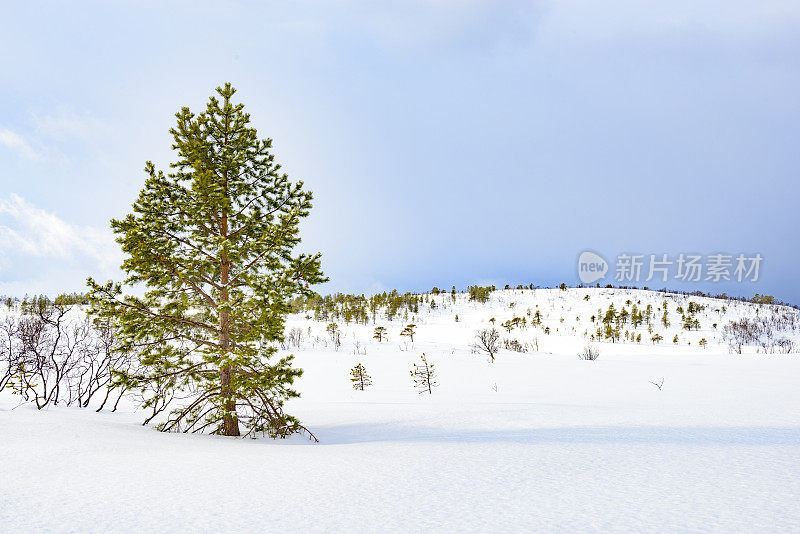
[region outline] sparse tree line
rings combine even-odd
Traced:
[[[789,308],[800,310],[800,305],[789,303],[778,299],[771,295],[762,294],[756,293],[753,297],[733,296],[726,293],[716,294],[696,290],[691,292],[665,288],[657,289],[646,286],[642,287],[621,285],[606,284],[605,289],[639,290],[652,291],[668,295],[690,297],[699,297],[719,300],[769,305]],[[574,287],[580,289],[593,286],[586,286],[580,284]],[[559,287],[565,291],[568,286],[562,283]],[[600,283],[593,287],[600,288]]]
[[[588,329],[582,334],[591,341],[649,343],[658,344],[665,340],[665,334],[655,330],[678,325],[686,332],[697,332],[703,328],[701,313],[706,312],[710,304],[692,301],[680,303],[680,298],[694,296],[710,298],[730,302],[714,309],[720,316],[716,321],[705,319],[715,332],[721,332],[720,326],[727,308],[737,306],[741,303],[757,304],[756,313],[785,315],[794,318],[797,313],[771,296],[757,294],[751,298],[736,298],[725,295],[711,295],[700,292],[673,292],[665,289],[658,291],[666,295],[662,305],[645,304],[628,299],[619,311],[612,302],[607,310],[599,309],[588,320],[596,325],[592,330]],[[380,318],[391,320],[401,319],[418,321],[420,313],[446,309],[462,295],[463,301],[485,305],[497,287],[475,285],[462,292],[453,287],[449,292],[435,287],[430,292],[418,294],[409,293],[401,294],[395,290],[368,297],[344,294],[325,297],[316,296],[306,299],[296,299],[293,303],[293,311],[306,313],[306,318],[324,319],[328,317],[343,318],[346,323],[353,322],[362,324],[375,323]],[[513,330],[537,327],[546,335],[559,331],[559,325],[544,324],[545,316],[537,305],[535,310],[528,309],[525,315],[516,315],[502,322],[489,319],[493,326],[497,324],[510,334]],[[518,352],[538,351],[538,339],[528,342],[513,338],[500,340],[503,348]],[[692,337],[671,333],[667,339],[675,345]],[[783,340],[768,351],[786,350],[787,342]],[[383,341],[387,340],[385,327],[375,327],[382,329],[374,337]],[[516,286],[516,290],[540,289],[531,284]],[[709,340],[704,336],[696,342],[701,347],[708,346]],[[669,297],[678,297],[678,304],[669,305]],[[455,312],[453,319],[457,323],[462,319]],[[566,292],[568,286],[562,283],[559,288]],[[634,287],[619,287],[615,289],[638,289]],[[565,318],[561,316],[558,323],[564,323]],[[551,293],[547,300],[552,303],[553,298]],[[585,300],[589,300],[591,295],[585,294]],[[513,289],[510,285],[506,285],[505,290]],[[352,318],[362,317],[361,322]]]
[[[771,306],[747,308],[755,311],[759,327],[735,325],[720,329],[728,312],[737,313],[736,308],[744,305],[735,301],[711,310],[709,303],[680,300],[671,302],[665,298],[661,303],[644,303],[640,300],[628,299],[618,309],[613,301],[606,309],[601,308],[587,319],[598,326],[594,332],[585,331],[584,336],[591,341],[628,342],[639,343],[646,342],[656,344],[666,341],[674,344],[695,342],[703,349],[710,344],[706,337],[689,341],[678,333],[670,332],[668,338],[665,330],[679,326],[687,333],[701,330],[701,319],[718,334],[712,338],[732,346],[734,352],[740,351],[744,345],[757,345],[759,352],[782,353],[794,352],[797,348],[788,335],[800,329],[797,313],[791,309]],[[554,311],[559,298],[550,295],[545,302],[536,304],[535,308],[501,322],[492,317],[489,321],[493,327],[476,332],[475,340],[470,346],[473,353],[484,353],[492,362],[500,349],[521,353],[539,352],[539,340],[538,336],[502,337],[500,331],[510,335],[515,331],[537,328],[547,335],[559,329],[545,324],[546,318],[552,325],[552,312],[543,314],[539,304]],[[395,339],[388,326],[375,326],[373,338],[380,343]],[[479,286],[470,286],[468,292],[475,301],[494,289],[489,285],[483,292]],[[401,328],[399,335],[409,337],[413,342],[413,323]],[[434,288],[430,298],[448,296],[448,293]],[[366,354],[366,349],[359,343],[353,354]],[[509,309],[516,310],[516,302],[506,302]],[[739,339],[742,343],[729,343],[730,339]],[[590,301],[590,294],[585,294],[584,301]],[[574,318],[579,324],[581,316]],[[558,323],[565,323],[562,316]],[[502,329],[494,328],[497,323]]]

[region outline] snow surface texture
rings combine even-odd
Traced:
[[[596,343],[601,355],[597,361],[581,361],[576,355],[587,343],[588,316],[612,302],[619,311],[627,300],[660,306],[664,295],[640,291],[573,289],[495,292],[486,305],[440,295],[436,311],[422,305],[416,318],[377,321],[388,328],[389,342],[371,339],[374,325],[340,325],[343,345],[335,351],[325,331],[326,323],[293,316],[286,327],[303,329],[301,346],[292,350],[305,373],[297,386],[304,396],[286,405],[321,439],[318,445],[299,437],[275,441],[160,433],[140,425],[143,416],[131,407],[116,413],[66,408],[36,409],[0,392],[0,531],[219,531],[362,532],[477,531],[481,532],[588,531],[797,532],[800,528],[800,387],[799,354],[757,354],[755,346],[731,355],[719,332],[728,320],[754,315],[757,306],[692,297],[668,297],[673,326],[653,328],[665,338],[661,343]],[[470,349],[476,330],[490,326],[493,316],[503,337],[539,343],[539,352],[500,351],[494,364]],[[431,395],[415,392],[409,372],[423,351],[435,366],[440,384]],[[701,331],[682,331],[674,308],[691,300],[709,306],[700,313]],[[498,324],[538,306],[545,318],[544,325],[506,332]],[[359,362],[364,364],[375,385],[363,392],[351,389],[349,369]],[[397,334],[411,320],[418,325],[414,344]],[[710,342],[704,350],[696,344],[702,336]]]

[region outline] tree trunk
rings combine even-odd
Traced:
[[[236,402],[231,387],[231,381],[233,370],[229,364],[223,364],[220,369],[220,382],[223,401],[223,435],[230,436],[239,436],[240,432],[236,412]],[[219,316],[219,324],[220,328],[219,343],[225,357],[230,347],[230,323],[228,311],[222,311]],[[227,304],[229,300],[228,286],[230,273],[230,265],[226,251],[223,249],[221,260],[221,284],[222,288],[220,298],[223,303]],[[221,233],[227,240],[228,228],[227,213],[223,213],[221,221]]]
[[[223,407],[224,411],[223,420],[223,435],[230,436],[239,436],[240,432],[238,424],[238,419],[235,415],[236,407],[235,400],[232,396],[232,392],[230,387],[231,379],[231,365],[224,365],[220,371],[220,378],[224,403]]]

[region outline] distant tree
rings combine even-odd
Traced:
[[[757,341],[758,337],[758,325],[756,321],[745,318],[728,323],[723,329],[723,336],[728,342],[731,349],[741,355],[743,346]]]
[[[562,282],[559,287],[560,290],[565,291],[567,290],[567,286],[566,284]]]
[[[610,339],[614,342],[614,329],[612,325],[608,323],[607,323],[603,331],[603,335],[606,339]]]
[[[337,323],[333,322],[332,322],[327,325],[326,330],[332,342],[335,338],[339,330]]]
[[[379,327],[375,327],[374,332],[373,338],[378,340],[379,342],[383,341],[384,337],[386,337],[386,328],[382,326],[377,326]]]
[[[363,364],[359,363],[350,370],[353,389],[363,391],[368,387],[372,385],[372,379],[368,374]]]
[[[660,335],[660,334],[656,334],[652,336],[651,339],[653,342],[653,344],[657,343],[663,340],[663,336]]]
[[[645,318],[643,313],[641,309],[637,310],[637,315],[635,319],[634,326],[636,328],[638,328],[645,320]]]
[[[773,304],[776,302],[774,296],[764,294],[763,295],[756,293],[751,301],[755,303],[766,304]]]
[[[704,348],[705,348],[707,344],[707,340],[704,338],[703,338],[699,341],[699,345]]]
[[[496,353],[500,350],[499,333],[494,327],[490,329],[483,329],[476,334],[476,341],[472,347],[479,351],[487,353],[490,359],[490,362],[494,362]]]
[[[414,338],[416,325],[414,324],[409,324],[401,331],[400,335],[409,337],[413,344]]]
[[[679,340],[678,335],[676,334],[673,339],[673,343],[676,344],[678,344]]]
[[[611,303],[608,309],[603,318],[603,323],[608,325],[613,322],[617,321],[617,313],[613,303]]]
[[[495,288],[492,286],[485,287],[475,286],[471,286],[468,288],[469,294],[469,301],[477,301],[481,303],[485,303],[488,301],[490,294]]]
[[[419,364],[414,363],[410,373],[414,382],[414,386],[418,389],[420,394],[426,392],[432,395],[432,388],[438,386],[438,382],[435,375],[434,365],[428,362],[427,361],[424,353],[420,357],[421,363]]]

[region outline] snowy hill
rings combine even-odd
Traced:
[[[0,525],[16,525],[20,530],[91,531],[167,530],[402,531],[440,530],[447,531],[797,531],[800,527],[799,414],[800,314],[787,307],[636,290],[571,288],[491,291],[483,303],[464,293],[413,296],[387,316],[386,307],[346,315],[347,303],[314,303],[289,318],[283,353],[293,353],[305,373],[296,386],[303,396],[286,404],[321,441],[318,445],[298,436],[285,440],[252,440],[159,433],[140,425],[144,415],[129,403],[116,413],[59,407],[38,411],[0,392],[0,456],[3,460],[0,488]],[[423,353],[434,368],[438,384],[429,395],[414,388],[410,372]],[[501,348],[492,364],[487,353],[474,349],[477,331],[496,328]],[[352,389],[350,369],[361,362],[373,381],[364,392]],[[600,352],[597,361],[577,357],[589,344]],[[738,337],[727,325],[739,322],[747,335]],[[400,332],[415,323],[413,340]],[[380,341],[374,337],[376,326],[385,328]],[[634,327],[632,315],[647,314]]]

